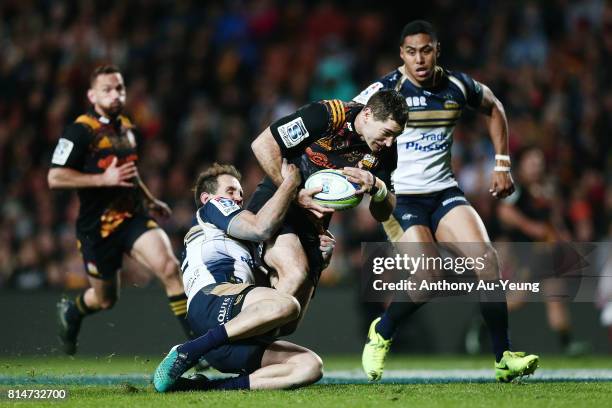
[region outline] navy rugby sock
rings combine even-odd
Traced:
[[[211,380],[204,385],[200,390],[229,390],[250,389],[250,384],[249,375],[243,375],[241,376],[234,377],[227,379],[221,379]]]
[[[404,302],[392,302],[387,309],[376,326],[376,332],[380,334],[386,340],[391,339],[394,335],[402,321],[406,319],[422,306],[425,303],[417,302],[408,301]]]
[[[490,334],[492,342],[493,350],[497,362],[499,362],[503,356],[503,352],[510,349],[510,343],[508,329],[508,315],[506,298],[503,290],[497,290],[492,292],[485,292],[481,295],[480,306],[482,316],[486,324]]]
[[[213,328],[203,335],[195,339],[182,344],[177,348],[177,352],[186,354],[189,356],[189,360],[196,361],[209,351],[228,342],[228,337],[224,324]]]

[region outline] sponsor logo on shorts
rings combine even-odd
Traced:
[[[278,127],[277,130],[283,142],[287,148],[290,148],[298,145],[302,141],[306,139],[310,135],[301,117],[299,117],[285,124]]]
[[[418,218],[418,216],[413,214],[407,213],[406,213],[402,215],[401,219],[406,221],[410,220],[414,218]]]
[[[457,201],[466,202],[467,202],[467,199],[465,197],[459,196],[455,196],[457,197],[452,197],[447,199],[442,202],[442,206],[447,206],[447,205]]]
[[[241,303],[244,297],[244,295],[243,294],[239,294],[236,298],[234,302],[234,305],[237,305]]]
[[[225,321],[227,314],[229,310],[230,302],[231,297],[225,297],[222,302],[217,318],[218,323],[222,323]]]
[[[97,267],[95,263],[91,262],[87,262],[87,270],[89,274],[97,276],[100,275],[100,274]]]

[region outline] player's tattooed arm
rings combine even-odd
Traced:
[[[271,238],[280,226],[285,216],[290,204],[295,197],[298,188],[301,182],[299,170],[293,164],[289,164],[283,159],[281,170],[282,183],[269,201],[255,215],[249,211],[242,211],[232,220],[227,229],[228,234],[236,238],[259,242]]]
[[[494,147],[496,155],[509,156],[508,135],[508,124],[507,119],[503,105],[499,100],[487,86],[482,85],[483,95],[480,107],[480,111],[487,116],[487,123],[488,131]],[[514,192],[514,185],[510,171],[510,161],[501,159],[496,161],[496,169],[493,173],[489,190],[494,197],[499,198],[505,198]]]

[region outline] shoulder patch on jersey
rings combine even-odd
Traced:
[[[237,210],[240,210],[240,208],[233,200],[219,197],[220,198],[214,198],[209,201],[225,216],[227,216]]]
[[[94,130],[98,129],[101,126],[99,122],[94,118],[88,115],[80,115],[75,121],[75,123],[78,123],[83,124],[89,127]]]
[[[380,82],[375,82],[370,85],[358,95],[354,98],[353,99],[354,101],[365,105],[368,101],[372,95],[373,95],[385,86]]]
[[[297,117],[297,118],[285,124],[278,127],[277,130],[284,144],[287,148],[295,147],[309,136],[309,133],[301,117]]]
[[[52,158],[52,163],[58,165],[65,165],[70,154],[74,146],[74,142],[64,138],[60,138],[54,151]]]

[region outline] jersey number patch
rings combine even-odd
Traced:
[[[52,163],[58,165],[65,165],[70,154],[74,146],[74,142],[64,138],[60,138],[52,156]]]
[[[278,132],[282,139],[285,146],[289,148],[296,146],[302,141],[306,139],[309,135],[309,133],[305,126],[303,121],[301,117],[299,117],[277,128]]]

